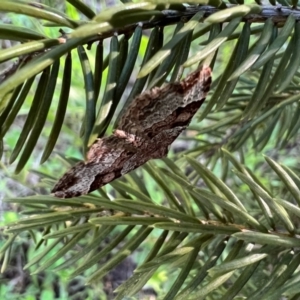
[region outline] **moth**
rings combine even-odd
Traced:
[[[189,124],[192,118],[204,101],[211,85],[211,68],[203,66],[189,75],[183,81],[166,84],[163,88],[156,87],[137,96],[130,104],[119,120],[117,128],[111,136],[106,137],[96,140],[87,153],[86,160],[78,163],[63,175],[54,187],[52,191],[56,197],[63,198],[69,198],[87,194],[139,167],[151,159],[161,158],[167,155],[169,147],[173,142]]]

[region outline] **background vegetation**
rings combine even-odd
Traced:
[[[300,184],[298,160],[299,152],[299,92],[300,34],[299,17],[295,0],[269,4],[213,1],[209,2],[191,1],[185,7],[177,0],[169,7],[167,1],[136,4],[94,1],[43,1],[39,4],[6,0],[0,2],[1,19],[0,82],[0,119],[2,146],[1,180],[2,210],[1,245],[2,273],[0,291],[1,299],[14,297],[18,299],[126,299],[145,299],[147,293],[166,299],[299,299],[299,248]],[[83,159],[85,150],[95,138],[112,132],[114,121],[131,100],[144,89],[183,78],[200,64],[210,64],[213,69],[213,85],[209,96],[187,131],[173,144],[168,158],[150,162],[89,196],[66,200],[54,198],[48,194],[56,181],[77,159]]]

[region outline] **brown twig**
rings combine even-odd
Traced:
[[[164,17],[158,20],[141,22],[143,29],[150,29],[158,26],[162,27],[175,24],[184,19],[186,21],[190,20],[197,12],[204,11],[204,19],[216,12],[220,11],[220,9],[210,6],[189,6],[184,11],[170,10],[162,10]],[[262,10],[260,14],[251,14],[244,17],[242,22],[263,23],[270,18],[277,24],[284,24],[289,15],[293,14],[296,20],[300,21],[300,10],[288,7],[276,6],[262,6]],[[96,41],[103,40],[112,36],[117,32],[119,34],[132,34],[138,24],[134,23],[121,28],[117,28],[99,35],[94,36],[86,43],[89,45]],[[25,63],[32,59],[32,54],[28,54],[25,59],[21,59],[5,70],[0,75],[0,83],[12,74],[19,68],[21,64]],[[38,51],[34,54],[44,53],[45,49]],[[228,7],[232,7],[235,5],[228,5]]]

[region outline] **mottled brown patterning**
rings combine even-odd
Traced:
[[[168,148],[177,137],[188,125],[192,118],[204,101],[211,84],[211,71],[209,67],[203,67],[189,75],[181,82],[171,83],[162,88],[154,88],[141,94],[134,99],[120,119],[117,128],[111,136],[96,140],[88,152],[86,161],[78,163],[66,173],[62,177],[55,186],[52,191],[56,197],[67,198],[79,196],[93,191],[119,177],[133,170],[142,165],[151,159],[164,157],[168,152]]]

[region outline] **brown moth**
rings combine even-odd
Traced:
[[[185,130],[194,115],[203,103],[210,88],[211,80],[211,71],[209,67],[202,67],[189,75],[182,81],[168,84],[161,88],[156,87],[137,96],[129,106],[120,119],[116,129],[112,135],[101,139],[97,139],[88,151],[86,161],[79,162],[66,173],[62,177],[55,186],[52,191],[56,197],[63,198],[75,197],[89,193],[125,174],[139,167],[151,159],[165,157],[168,152],[168,148],[183,130]]]

